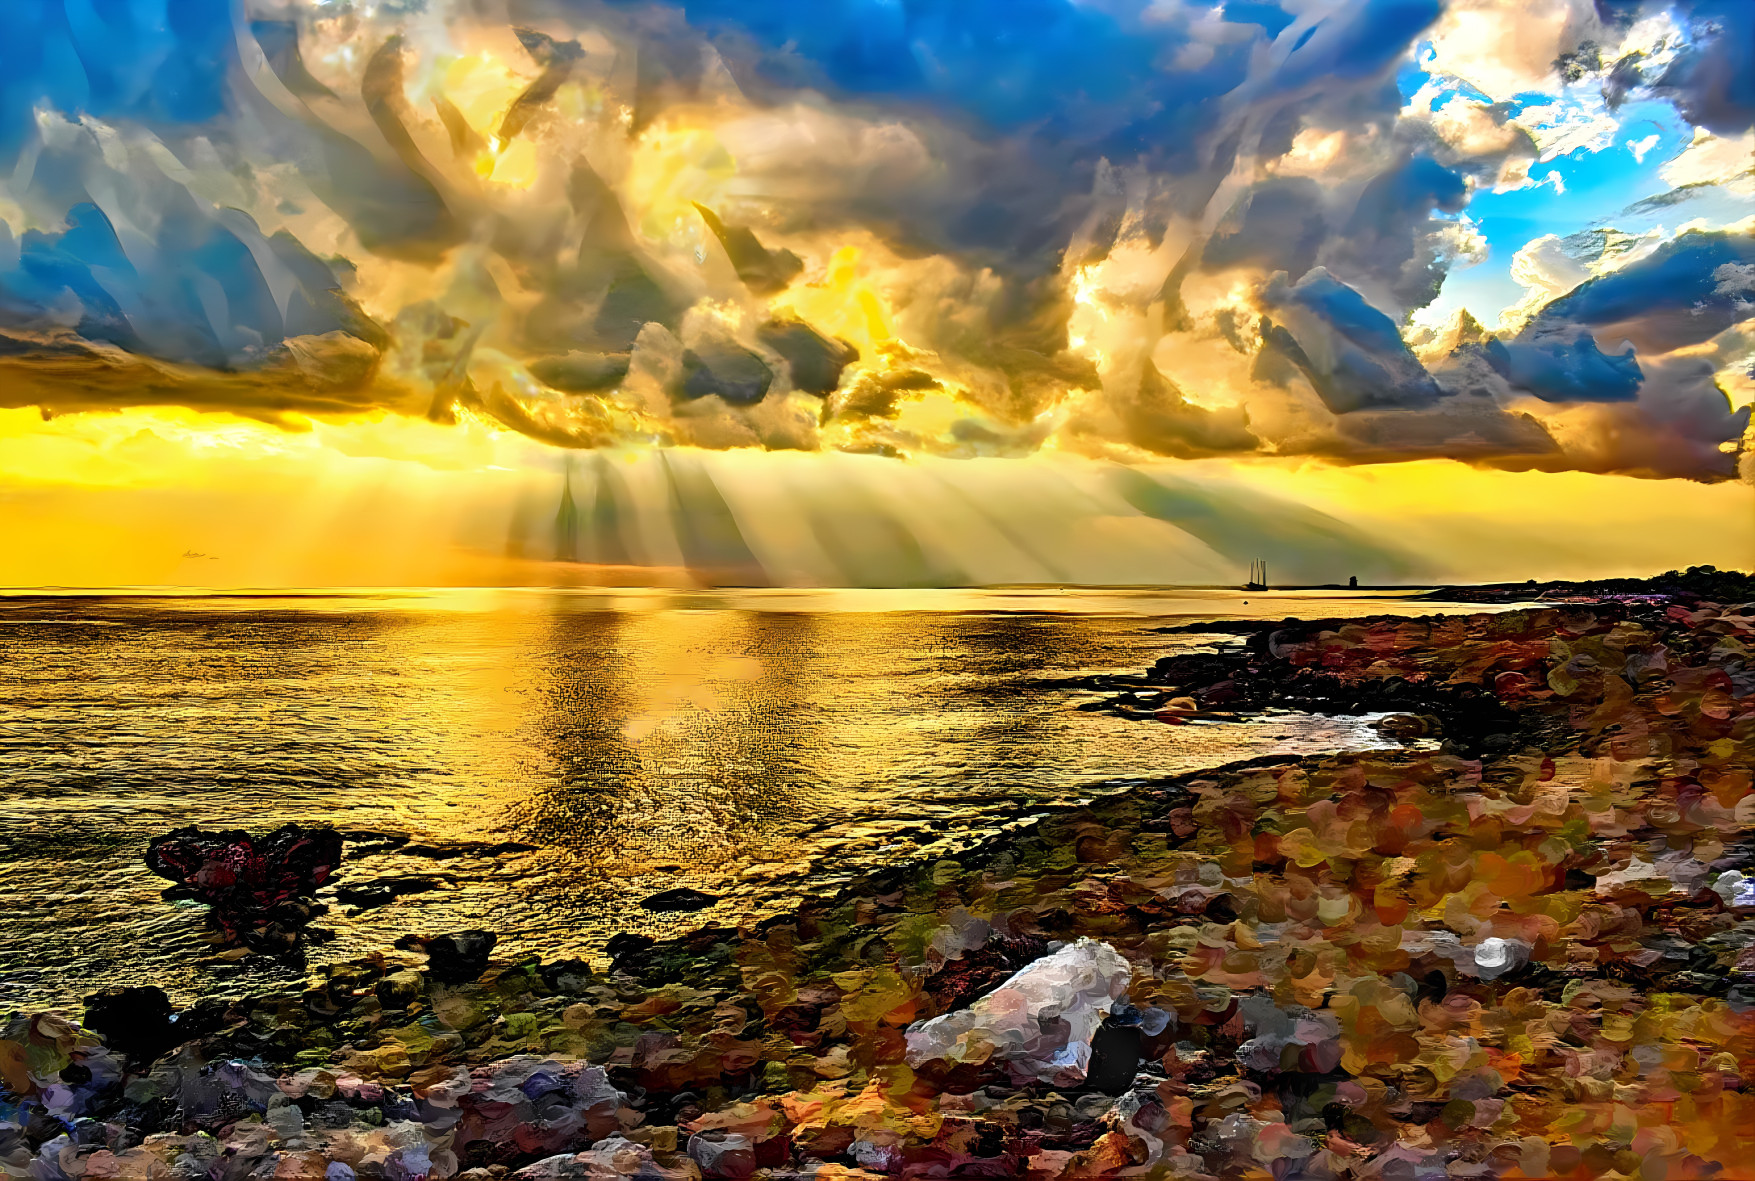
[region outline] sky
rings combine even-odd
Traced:
[[[1693,564],[1755,566],[1755,326],[1755,7],[1742,0],[681,0],[14,0],[0,42],[0,586],[211,586],[631,583],[821,585],[1238,582],[1256,557],[1286,580],[1398,582],[1637,574]]]

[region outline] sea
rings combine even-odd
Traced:
[[[70,1008],[101,986],[156,984],[181,1002],[294,980],[315,966],[388,949],[400,938],[480,927],[498,934],[500,955],[598,959],[615,932],[661,934],[776,910],[886,862],[947,854],[1047,806],[1251,757],[1385,746],[1370,718],[1283,713],[1178,727],[1078,709],[1098,695],[1066,684],[1083,675],[1141,673],[1159,657],[1235,641],[1227,635],[1165,630],[1207,621],[1483,611],[1390,593],[1011,588],[925,591],[435,590],[218,594],[14,592],[0,598],[0,1010]],[[170,899],[142,859],[150,838],[182,826],[266,832],[287,822],[333,825],[350,836],[339,885],[391,884],[399,893],[388,905],[349,906],[332,895],[301,965],[215,946],[200,903]],[[681,886],[719,899],[696,913],[652,912],[644,901]]]

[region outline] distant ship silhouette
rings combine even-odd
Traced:
[[[1252,561],[1248,580],[1243,589],[1250,591],[1264,591],[1269,589],[1267,578],[1267,564],[1264,558]]]

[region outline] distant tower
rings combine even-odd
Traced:
[[[555,523],[555,560],[561,562],[579,562],[578,537],[579,516],[571,488],[572,460],[569,455],[563,474],[563,489]]]

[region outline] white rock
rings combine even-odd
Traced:
[[[1720,874],[1711,888],[1724,899],[1726,905],[1734,907],[1755,906],[1755,878],[1751,878],[1736,870],[1730,870]]]
[[[1527,962],[1532,949],[1530,944],[1518,939],[1495,937],[1486,937],[1477,944],[1472,953],[1472,964],[1458,959],[1458,969],[1480,978],[1490,980],[1519,967]]]
[[[699,1181],[700,1173],[694,1162],[684,1156],[674,1167],[667,1168],[657,1163],[647,1146],[634,1143],[618,1135],[607,1138],[586,1151],[548,1157],[527,1166],[512,1175],[515,1181],[618,1181],[622,1178],[635,1178],[639,1181]]]
[[[1111,945],[1082,938],[1026,966],[971,1006],[912,1026],[906,1035],[908,1063],[914,1066],[936,1060],[962,1063],[1000,1061],[1019,1081],[1033,1079],[1064,1085],[1083,1081],[1089,1066],[1092,1038],[1103,1019],[1126,992],[1132,974],[1128,963]]]

